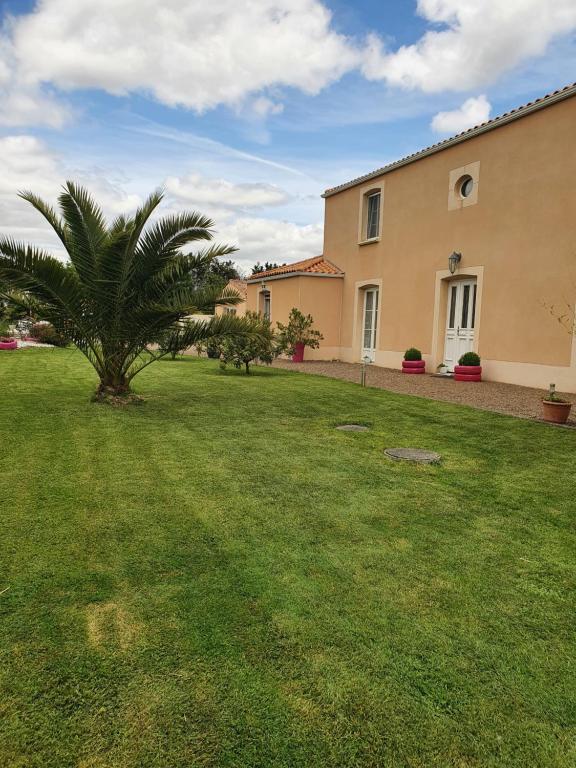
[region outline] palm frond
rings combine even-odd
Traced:
[[[19,191],[18,196],[32,205],[36,210],[40,212],[54,230],[67,251],[68,249],[68,244],[66,228],[63,221],[54,208],[44,201],[37,195],[30,191]]]
[[[190,212],[163,217],[151,227],[143,232],[136,249],[135,268],[133,279],[137,282],[144,282],[153,277],[186,245],[192,242],[200,240],[211,240],[213,236],[211,230],[213,224],[212,220],[196,212]]]
[[[97,277],[97,271],[98,251],[107,234],[105,221],[102,211],[86,190],[68,180],[59,198],[59,202],[63,218],[67,227],[70,258],[81,281],[87,285],[93,285]]]

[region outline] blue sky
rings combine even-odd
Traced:
[[[322,251],[322,191],[576,80],[576,2],[561,0],[548,4],[535,0],[433,0],[382,2],[371,0],[274,0],[193,2],[189,0],[45,0],[40,5],[26,0],[5,0],[1,2],[0,91],[5,109],[0,121],[0,229],[52,248],[56,245],[40,221],[14,196],[17,188],[33,188],[52,200],[65,177],[78,178],[90,187],[110,214],[133,207],[153,186],[166,186],[166,209],[197,208],[214,216],[219,238],[239,245],[238,262],[246,270],[257,260],[293,261]]]

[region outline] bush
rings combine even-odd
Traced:
[[[30,327],[30,336],[38,341],[39,343],[48,344],[59,347],[66,347],[69,343],[50,323],[36,323]]]
[[[404,360],[409,361],[418,361],[422,360],[422,354],[420,350],[416,348],[412,347],[407,350],[404,354]]]
[[[479,355],[474,352],[466,352],[460,357],[459,361],[459,365],[464,366],[479,366],[481,361]]]
[[[239,368],[244,366],[246,375],[250,373],[250,363],[257,359],[262,362],[270,364],[280,351],[276,343],[269,319],[265,318],[257,313],[248,311],[246,315],[246,319],[256,321],[259,327],[259,335],[243,336],[232,336],[222,339],[217,347],[223,369],[230,363]],[[208,353],[210,357],[210,347]]]
[[[287,326],[278,321],[277,325],[279,333],[278,338],[279,346],[279,350],[291,356],[294,355],[296,344],[302,344],[306,347],[314,348],[318,348],[324,337],[320,332],[312,328],[314,320],[310,314],[305,315],[296,308],[291,309]]]

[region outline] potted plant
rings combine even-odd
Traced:
[[[481,381],[482,370],[480,357],[474,352],[466,352],[459,358],[459,364],[454,367],[454,380],[459,381],[472,381],[477,382]]]
[[[12,350],[17,349],[18,345],[17,340],[13,338],[5,336],[0,336],[0,350]]]
[[[566,423],[573,403],[560,398],[552,389],[542,401],[543,405],[543,417],[545,421],[553,423],[562,424]]]
[[[314,320],[310,314],[305,315],[296,308],[291,309],[287,326],[278,321],[278,345],[280,350],[291,356],[293,362],[302,362],[304,358],[304,351],[305,347],[318,348],[322,339],[324,338],[320,332],[312,328]]]
[[[404,358],[402,362],[402,372],[408,374],[425,374],[425,362],[422,358],[422,354],[419,349],[412,347],[407,350],[404,354]]]
[[[437,367],[437,374],[440,375],[444,375],[448,374],[448,366],[444,363],[440,363]]]

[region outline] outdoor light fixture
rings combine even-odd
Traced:
[[[263,282],[262,280],[261,285],[261,291],[265,292],[267,290],[267,286],[264,280]]]
[[[461,253],[454,252],[448,257],[449,270],[451,274],[454,274],[458,265],[460,262],[462,257]]]

